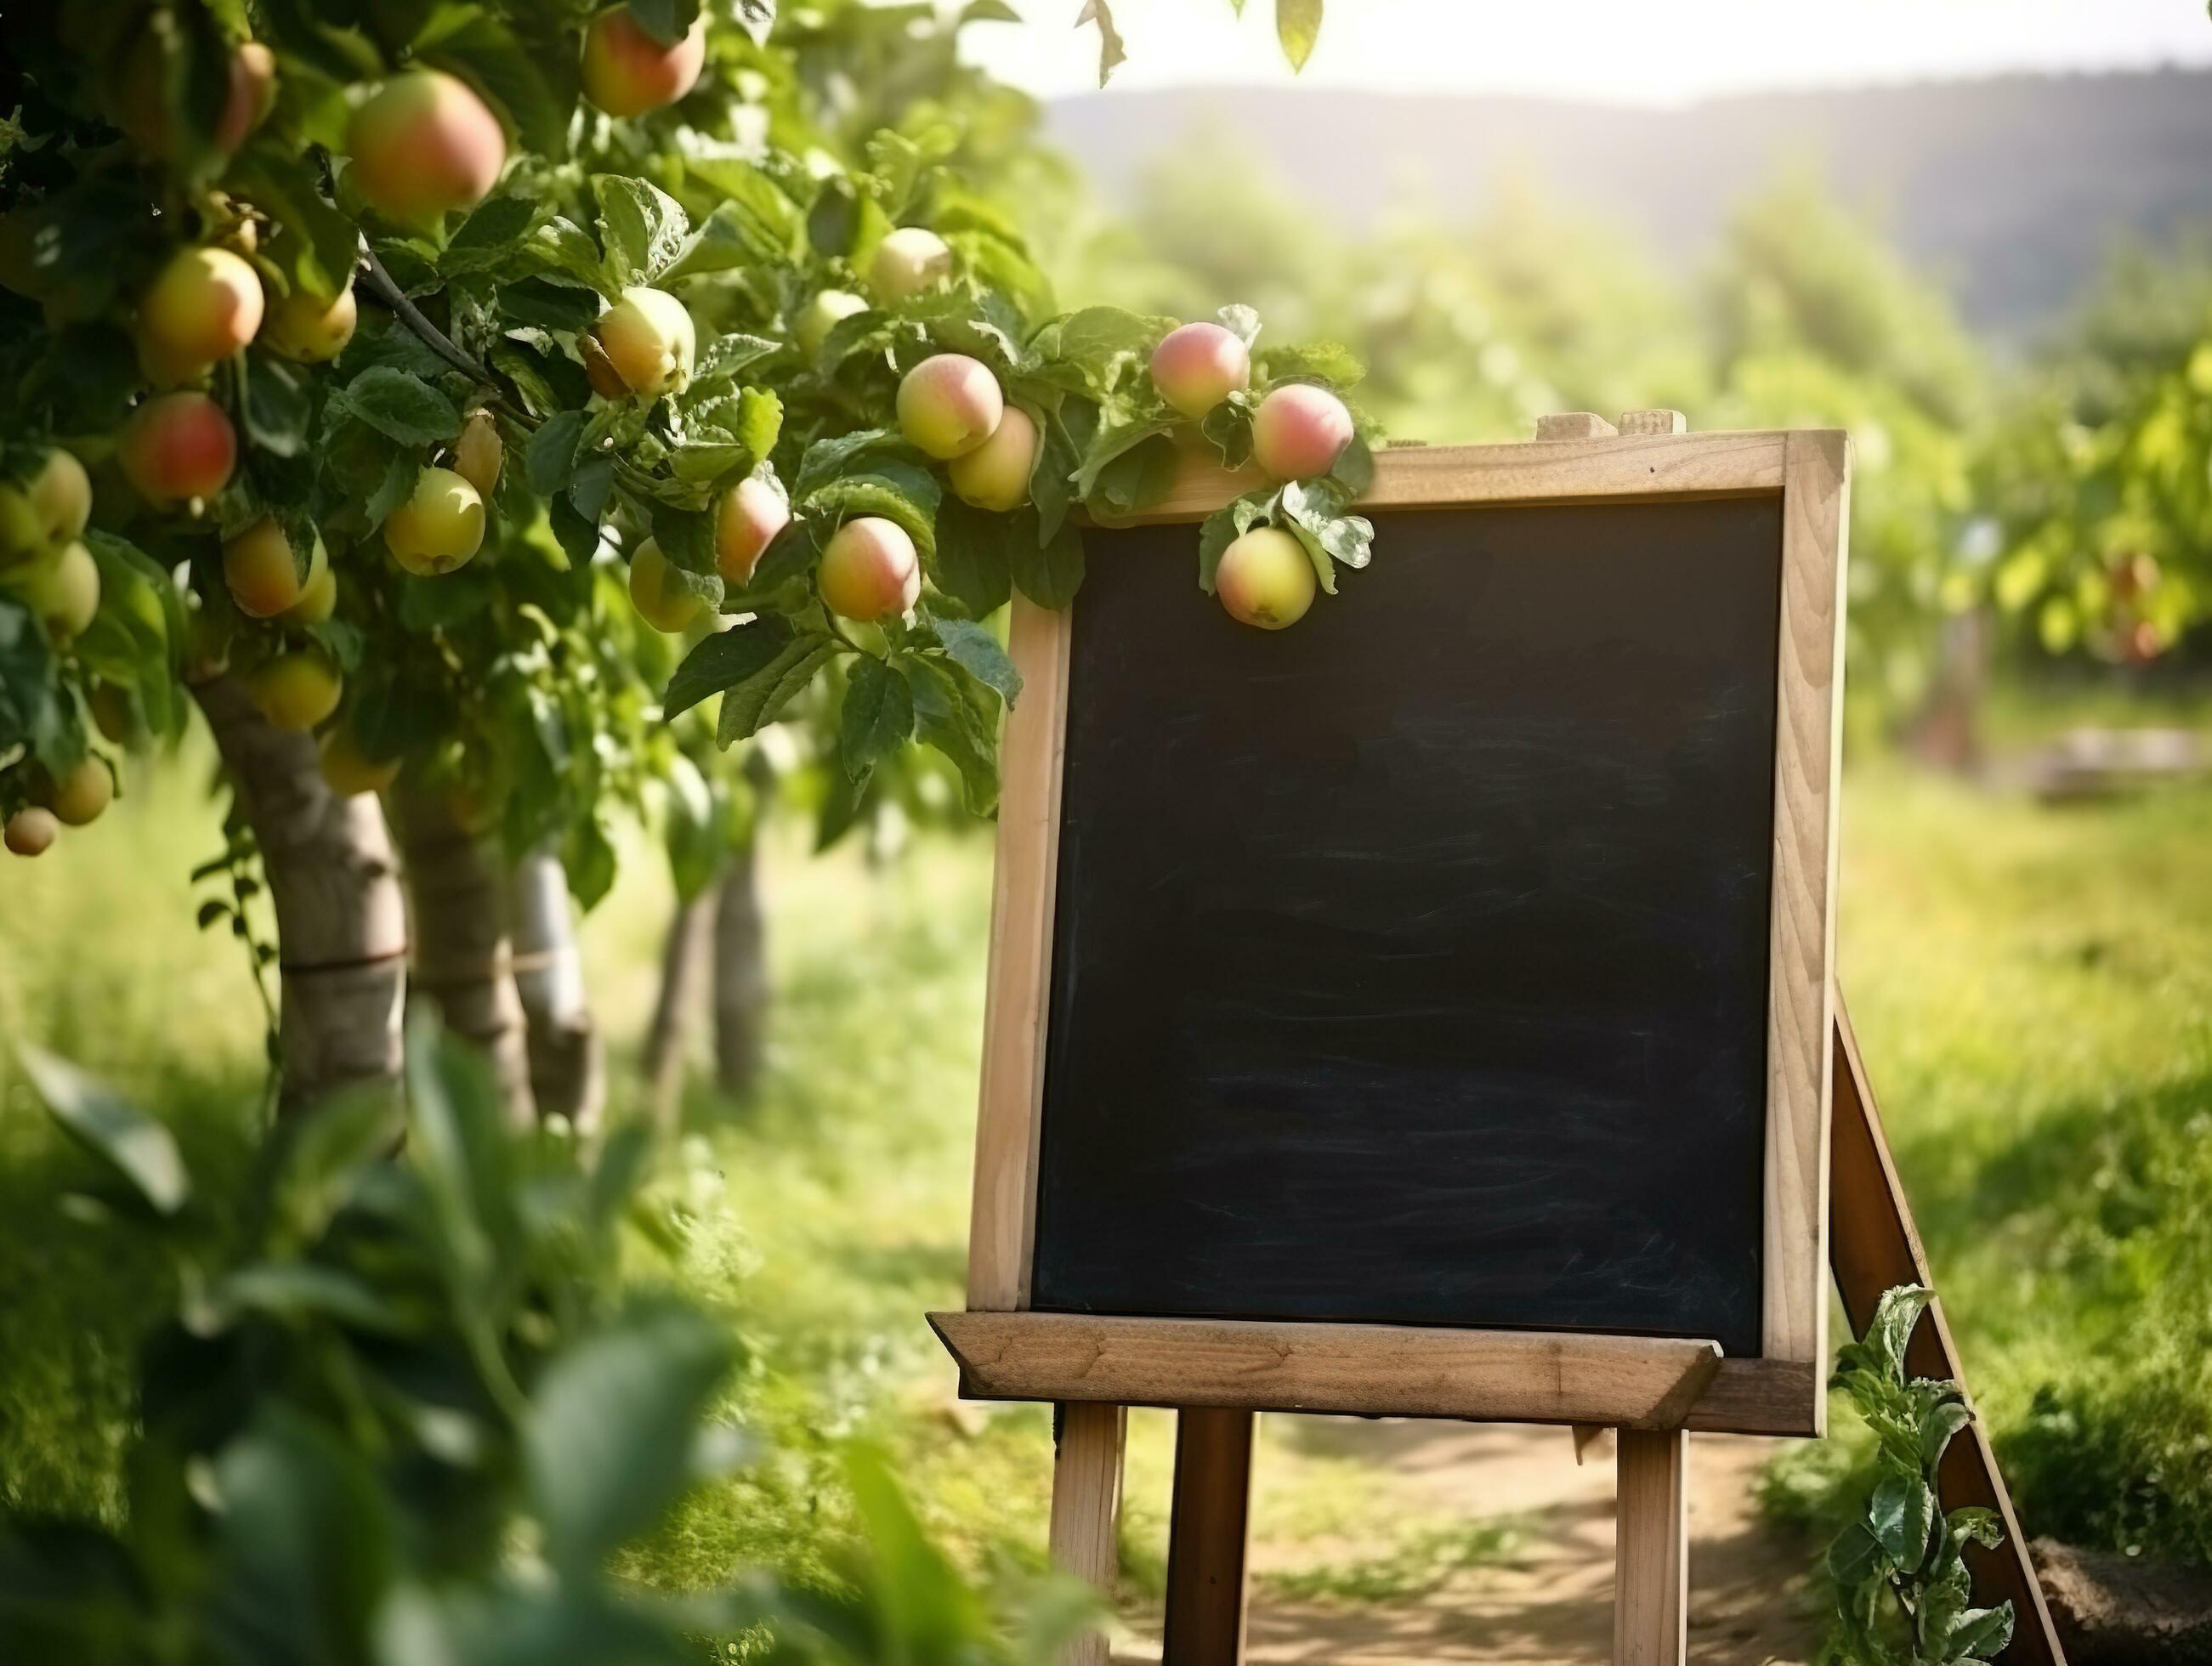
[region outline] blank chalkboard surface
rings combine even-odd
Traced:
[[[1188,524],[1088,533],[1089,573],[1073,617],[1030,1300],[1036,1310],[1576,1329],[1714,1338],[1730,1356],[1759,1354],[1782,499],[1764,497],[1378,512],[1376,562],[1286,633],[1250,631],[1193,593],[1198,528]]]

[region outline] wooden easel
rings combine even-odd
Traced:
[[[1170,1523],[1163,1666],[1234,1666],[1243,1658],[1250,1462],[1255,1414],[1202,1406],[1179,1409]],[[1863,1334],[1883,1292],[1902,1284],[1931,1285],[1930,1274],[1887,1142],[1863,1060],[1839,995],[1833,1035],[1835,1092],[1830,1143],[1832,1193],[1830,1266],[1854,1334]],[[1615,1666],[1680,1666],[1686,1648],[1686,1429],[1618,1431],[1614,1659]],[[1058,1408],[1051,1541],[1054,1565],[1105,1588],[1114,1578],[1126,1408],[1088,1402]],[[1978,1420],[1951,1444],[1941,1468],[1938,1487],[1946,1510],[1972,1505],[1996,1510],[2007,1529],[2002,1545],[1969,1555],[1977,1603],[2013,1602],[2015,1635],[2003,1658],[2011,1666],[2065,1666],[2065,1658],[1984,1429]],[[1915,1375],[1966,1381],[1939,1300],[1929,1305],[1907,1349],[1907,1366]],[[1094,1632],[1070,1651],[1070,1666],[1106,1666],[1107,1639]]]
[[[1840,611],[1838,559],[1848,520],[1848,453],[1839,433],[1688,436],[1681,412],[1639,410],[1614,424],[1588,412],[1540,417],[1536,446],[1386,453],[1372,497],[1382,506],[1779,489],[1784,500],[1783,707],[1777,735],[1777,1005],[1768,1046],[1779,1087],[1769,1118],[1765,1356],[1727,1360],[1710,1341],[1393,1327],[1147,1319],[1026,1311],[1059,802],[1070,639],[1064,617],[1016,605],[1012,649],[1029,692],[1008,725],[968,1310],[930,1315],[970,1397],[1055,1401],[1051,1552],[1054,1565],[1103,1589],[1114,1580],[1127,1405],[1169,1406],[1177,1412],[1163,1666],[1239,1666],[1244,1654],[1249,1505],[1255,1406],[1507,1422],[1549,1422],[1617,1430],[1615,1666],[1681,1666],[1686,1654],[1686,1441],[1692,1428],[1802,1436],[1822,1432],[1826,1308],[1818,1271],[1824,1250],[1852,1327],[1862,1333],[1884,1290],[1931,1282],[1845,1014],[1830,982]],[[1978,1602],[2014,1602],[2013,1666],[2063,1666],[2063,1657],[1984,1432],[1977,1423],[1947,1451],[1939,1478],[1942,1505],[1993,1507],[2008,1529],[2002,1546],[1969,1557]],[[1163,521],[1197,520],[1249,483],[1200,469],[1148,514]],[[1964,1381],[1939,1303],[1929,1307],[1907,1353],[1915,1373]],[[1069,1666],[1108,1666],[1107,1638],[1093,1631],[1070,1646]]]

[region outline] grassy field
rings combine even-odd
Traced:
[[[1850,1003],[1972,1377],[2013,1468],[2031,1531],[2212,1555],[2212,1402],[2200,1379],[2212,1342],[2212,1225],[2200,1213],[2212,1173],[2212,791],[2190,788],[2088,807],[2049,809],[1877,763],[1852,769],[1846,786],[1843,968]],[[767,1079],[744,1105],[698,1091],[662,1195],[684,1230],[679,1280],[723,1306],[750,1345],[736,1403],[775,1456],[696,1501],[632,1562],[644,1577],[691,1586],[758,1560],[804,1570],[836,1539],[843,1515],[830,1462],[835,1443],[860,1434],[891,1449],[930,1523],[975,1567],[1041,1557],[1049,1429],[1039,1409],[961,1407],[921,1312],[959,1299],[988,878],[987,840],[929,841],[888,873],[779,846],[770,861],[777,1010]],[[187,871],[217,843],[197,764],[145,775],[113,814],[40,863],[0,866],[0,1031],[70,1055],[173,1116],[201,1173],[237,1173],[258,1107],[262,1019],[236,945],[193,932]],[[65,1194],[87,1173],[4,1061],[0,1068],[0,1502],[108,1514],[130,1428],[125,1389],[137,1324],[161,1298],[148,1268],[118,1263],[70,1217]],[[1507,1527],[1407,1514],[1358,1463],[1280,1438],[1261,1462],[1255,1528],[1284,1595],[1389,1602],[1498,1554]],[[623,1083],[649,1002],[666,884],[644,854],[586,927],[590,962]],[[1158,1589],[1171,1432],[1161,1414],[1134,1419],[1125,1548],[1133,1602]],[[1816,1514],[1829,1464],[1799,1462],[1772,1491],[1784,1506]]]

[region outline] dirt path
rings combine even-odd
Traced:
[[[1565,1428],[1285,1418],[1295,1428],[1276,1431],[1310,1450],[1372,1462],[1413,1511],[1512,1521],[1518,1532],[1501,1560],[1455,1573],[1440,1588],[1421,1597],[1364,1606],[1288,1600],[1255,1582],[1249,1651],[1254,1663],[1375,1666],[1480,1660],[1551,1666],[1610,1659],[1613,1554],[1612,1440],[1603,1437],[1578,1468]],[[1751,1496],[1752,1479],[1772,1450],[1770,1443],[1729,1437],[1695,1437],[1691,1443],[1689,1657],[1705,1666],[1753,1666],[1810,1660],[1820,1636],[1803,1590],[1808,1551],[1763,1529]],[[1261,1541],[1253,1547],[1255,1573],[1284,1563],[1284,1549]],[[1127,1650],[1136,1661],[1158,1651],[1156,1630]],[[1310,1564],[1316,1547],[1298,1546],[1296,1560]]]

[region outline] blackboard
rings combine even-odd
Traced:
[[[1194,594],[1197,527],[1188,523],[1087,533],[1088,576],[1072,618],[1030,1303],[1042,1311],[1411,1323],[1711,1337],[1731,1356],[1759,1355],[1783,499],[1766,496],[1378,511],[1376,562],[1288,632],[1251,631]]]

